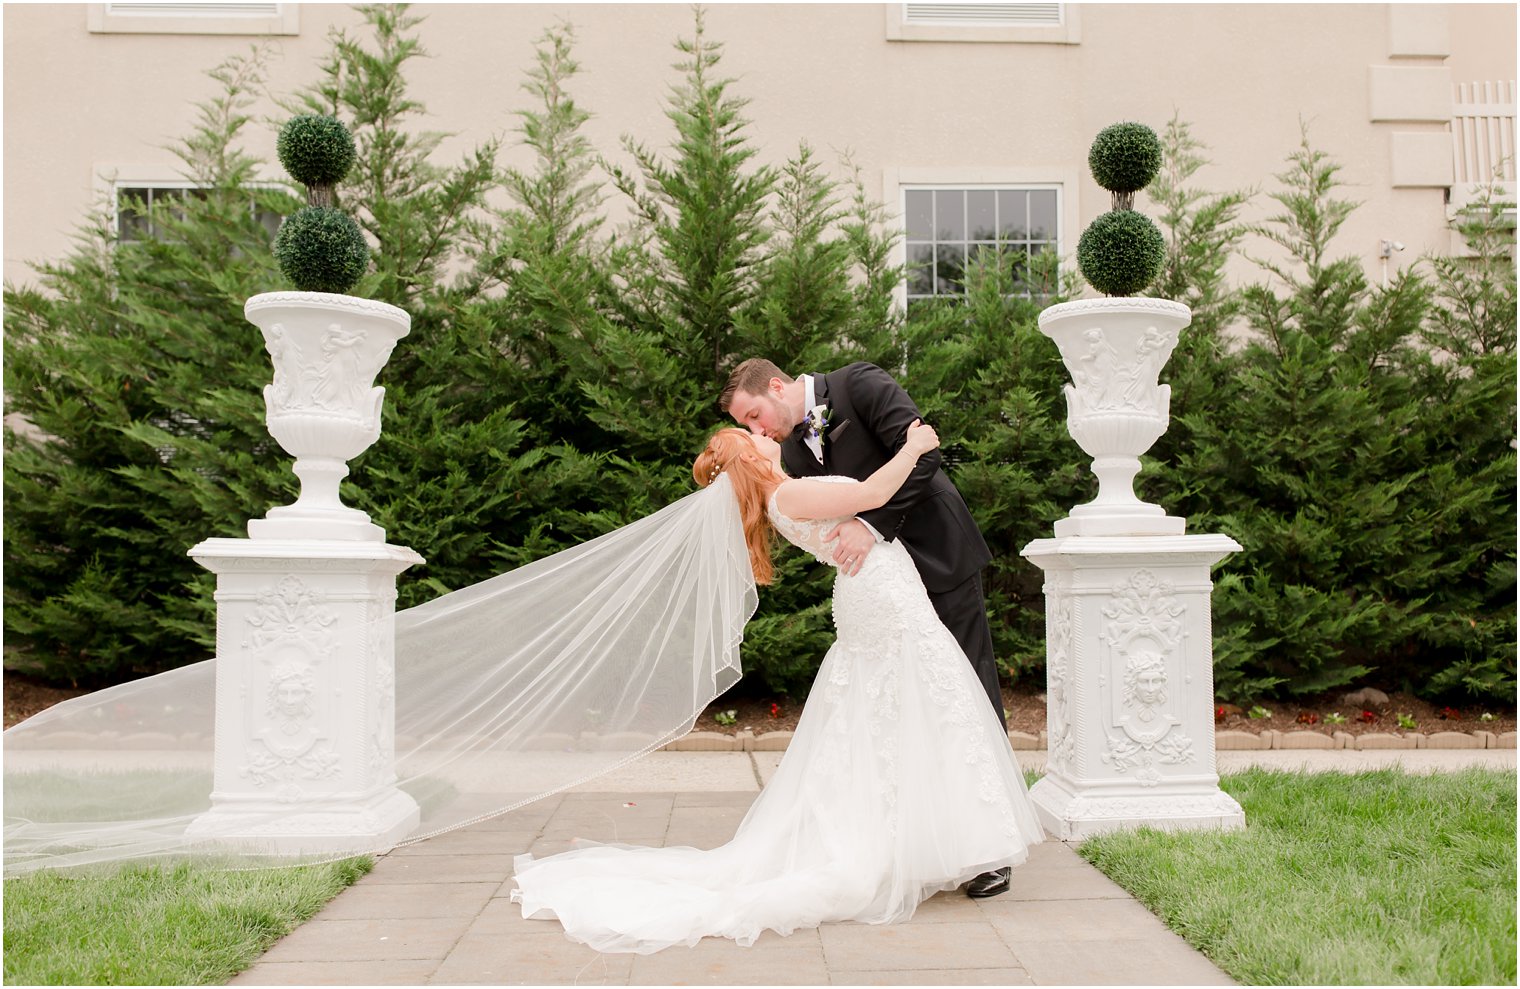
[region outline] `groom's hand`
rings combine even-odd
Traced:
[[[851,519],[841,523],[825,535],[825,541],[838,540],[834,554],[834,559],[843,573],[853,576],[858,573],[866,557],[876,543],[876,538],[869,528],[858,519]]]

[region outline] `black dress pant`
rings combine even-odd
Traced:
[[[947,591],[936,593],[930,591],[929,596],[935,610],[962,648],[984,688],[1000,723],[1007,730],[980,574],[978,571],[961,584]]]

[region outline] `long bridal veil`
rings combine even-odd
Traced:
[[[758,601],[736,500],[726,475],[715,483],[637,522],[568,550],[396,614],[395,650],[396,758],[398,786],[421,807],[421,823],[402,843],[417,841],[506,811],[607,772],[688,732],[705,706],[740,678],[739,642]],[[63,702],[4,732],[4,852],[7,877],[44,869],[162,858],[214,857],[232,866],[289,864],[340,857],[338,852],[228,857],[228,848],[185,833],[188,826],[211,808],[216,663],[215,659]],[[341,855],[383,850],[358,846],[341,848]]]

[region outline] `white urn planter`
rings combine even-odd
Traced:
[[[1092,469],[1099,481],[1099,495],[1090,503],[1073,508],[1068,518],[1055,522],[1055,536],[1100,535],[1181,535],[1185,529],[1185,519],[1167,516],[1162,507],[1142,502],[1134,492],[1133,481],[1141,466],[1139,459],[1166,430],[1169,418],[1170,388],[1157,380],[1191,314],[1185,305],[1162,299],[1122,297],[1081,300],[1048,307],[1039,317],[1039,329],[1056,343],[1073,382],[1064,389],[1068,405],[1068,428],[1075,441],[1093,458]]]
[[[410,326],[408,313],[392,305],[344,295],[308,292],[279,292],[253,296],[245,305],[246,316],[261,330],[273,364],[273,382],[264,389],[268,429],[293,457],[302,489],[298,500],[248,523],[249,539],[209,538],[189,551],[198,563],[217,574],[216,731],[212,807],[187,829],[191,836],[286,858],[379,851],[391,846],[415,828],[420,813],[414,800],[397,786],[395,767],[394,611],[397,574],[424,560],[408,547],[391,545],[364,512],[341,505],[338,484],[348,473],[347,463],[379,438],[384,390],[374,379]]]
[[[1157,380],[1191,314],[1186,306],[1167,300],[1119,297],[1076,301],[1050,307],[1039,316],[1040,330],[1055,341],[1073,381],[1066,388],[1069,432],[1092,460],[1099,483],[1098,497],[1054,523],[1055,538],[1034,540],[1020,552],[1045,572],[1049,760],[1046,775],[1030,790],[1035,809],[1046,829],[1065,841],[1117,829],[1144,826],[1168,829],[1244,827],[1241,806],[1218,787],[1214,743],[1210,567],[1242,547],[1223,534],[1184,535],[1186,520],[1139,500],[1132,487],[1141,456],[1168,428],[1170,389]]]
[[[339,483],[348,473],[347,461],[367,449],[380,435],[384,388],[373,383],[397,341],[409,333],[410,317],[403,309],[381,302],[344,295],[309,292],[273,292],[250,297],[244,313],[261,330],[274,367],[274,381],[264,389],[267,428],[285,451],[297,458],[292,468],[302,483],[297,502],[269,510],[265,519],[249,521],[249,536],[260,539],[332,539],[384,541],[384,530],[372,523],[366,513],[341,505]]]

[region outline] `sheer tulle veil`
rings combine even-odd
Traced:
[[[733,485],[724,477],[646,518],[576,547],[396,614],[395,652],[397,785],[421,807],[421,823],[402,843],[414,842],[507,811],[607,772],[688,732],[705,705],[739,679],[741,634],[758,601]],[[242,868],[340,858],[334,851],[247,855],[185,834],[188,825],[211,808],[216,663],[214,659],[61,703],[4,732],[4,873],[15,876],[40,869],[194,857]],[[347,847],[342,854],[383,851],[373,847]]]

